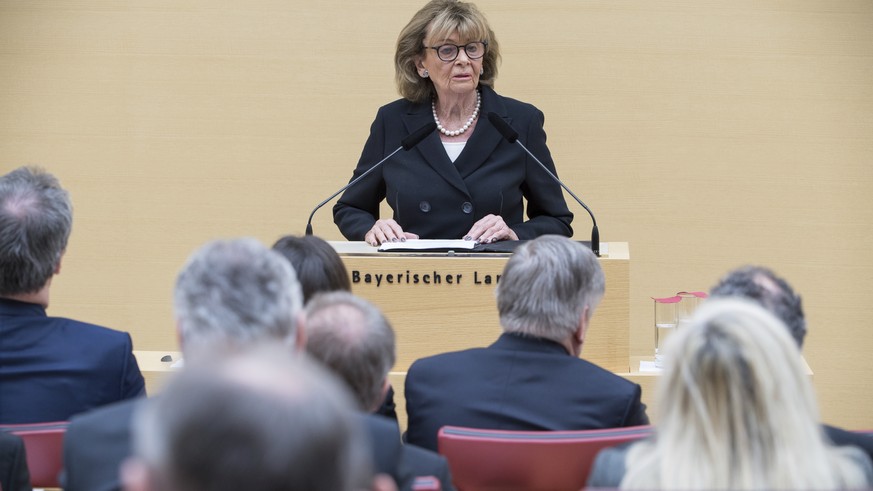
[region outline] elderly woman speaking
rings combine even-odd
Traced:
[[[402,140],[432,120],[439,130],[429,135],[411,151],[399,153],[345,192],[334,208],[334,221],[348,240],[364,240],[372,245],[409,239],[466,239],[486,243],[507,240],[531,239],[544,234],[572,235],[571,217],[559,185],[518,147],[507,142],[490,122],[481,120],[483,115],[494,112],[519,133],[519,140],[554,173],[555,169],[546,142],[543,113],[534,106],[499,95],[493,90],[500,54],[497,39],[482,13],[473,4],[454,0],[433,0],[416,13],[399,35],[395,57],[396,82],[403,98],[380,108],[352,179],[367,172],[383,157],[400,146]],[[393,210],[393,219],[379,219],[379,205],[384,198]],[[528,220],[524,218],[526,200]]]

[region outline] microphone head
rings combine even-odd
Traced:
[[[401,141],[402,148],[407,151],[414,147],[437,128],[436,122],[431,121],[409,135]]]
[[[511,145],[517,141],[519,135],[504,119],[494,112],[488,112],[488,119],[491,123]]]

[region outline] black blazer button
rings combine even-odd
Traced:
[[[427,201],[421,201],[419,205],[420,210],[425,213],[427,213],[431,210],[431,206],[429,202]]]
[[[473,205],[469,202],[464,202],[462,206],[462,210],[465,214],[469,214],[472,213],[473,209]]]

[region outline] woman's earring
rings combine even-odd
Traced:
[[[480,68],[480,76],[484,75],[484,68]]]
[[[429,77],[429,73],[427,69],[425,69],[422,73],[422,77],[424,78],[428,78]]]

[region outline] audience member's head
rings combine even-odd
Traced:
[[[497,303],[501,324],[504,331],[548,339],[562,343],[572,342],[576,356],[581,348],[588,322],[604,294],[605,278],[596,256],[586,246],[565,237],[546,235],[526,243],[517,249],[507,263],[497,288]]]
[[[801,361],[798,349],[780,320],[759,306],[741,299],[711,299],[699,308],[688,327],[679,330],[668,342],[666,349],[666,367],[659,385],[658,400],[660,417],[655,440],[632,447],[627,459],[628,470],[621,487],[637,489],[842,489],[864,486],[865,476],[850,454],[858,449],[837,449],[826,442],[821,426],[812,387]]]
[[[12,297],[38,293],[59,270],[62,256],[65,250],[72,226],[72,206],[68,195],[53,175],[36,168],[22,167],[0,177],[0,272],[0,297]],[[47,303],[46,296],[42,303]]]
[[[772,270],[758,266],[744,266],[728,273],[711,289],[710,296],[715,297],[741,297],[759,304],[778,318],[787,326],[798,346],[802,346],[807,329],[802,306],[801,298],[784,279],[778,276]]]
[[[302,312],[302,297],[295,273],[286,260],[253,238],[232,240],[220,240],[208,243],[192,255],[178,276],[175,287],[174,304],[183,351],[188,359],[196,351],[209,351],[217,347],[229,348],[279,340],[293,345],[303,334],[297,329]]]
[[[383,401],[387,387],[387,376],[395,361],[395,334],[389,322],[374,305],[347,292],[336,292],[317,295],[307,304],[305,326],[307,334],[306,350],[346,382],[351,389],[361,409],[368,412],[377,409]]]
[[[287,350],[261,348],[234,354],[221,360],[210,360],[181,371],[157,397],[150,399],[134,419],[134,457],[124,465],[122,474],[127,491],[319,491],[359,490],[368,488],[372,477],[367,441],[346,390],[334,377],[303,356],[288,356]]]
[[[272,248],[288,259],[295,271],[302,288],[304,303],[308,302],[316,293],[336,291],[351,291],[350,280],[346,269],[340,257],[332,247],[323,239],[311,236],[286,236],[279,239]]]

